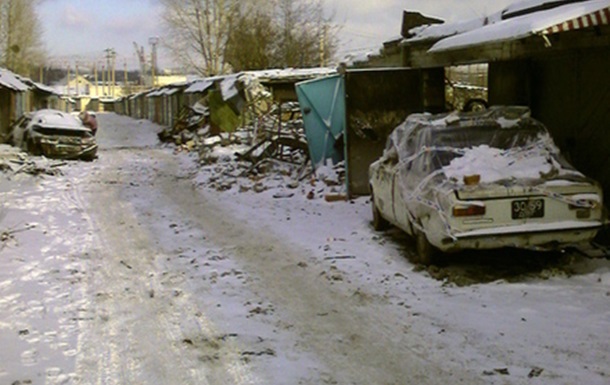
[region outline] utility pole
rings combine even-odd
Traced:
[[[79,66],[78,61],[76,61],[75,66],[75,80],[76,96],[78,96],[80,95],[79,82]]]
[[[130,88],[128,85],[128,77],[127,66],[127,62],[128,61],[124,60],[124,72],[123,89],[126,94],[129,94],[130,92]]]
[[[151,71],[152,83],[153,89],[157,84],[156,77],[155,73],[157,64],[157,45],[159,42],[159,38],[157,37],[150,37],[149,39],[149,43],[152,47],[151,52]]]
[[[96,97],[99,97],[98,82],[97,62],[98,61],[95,61],[94,64],[94,75],[95,93]]]
[[[67,63],[67,92],[66,92],[69,97],[70,94],[70,82],[71,70],[70,65],[71,64]]]
[[[106,95],[106,91],[105,87],[106,81],[106,68],[104,64],[103,63],[101,68],[102,76],[102,96]]]
[[[107,69],[107,78],[106,76],[108,94],[114,96],[114,58],[116,54],[113,48],[108,48],[103,51],[106,53],[105,59],[106,57]]]
[[[115,72],[116,68],[116,53],[113,48],[112,53],[112,58],[111,56],[112,62],[112,96],[113,98],[116,97],[116,89],[115,91],[116,85],[116,76]]]

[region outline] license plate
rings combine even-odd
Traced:
[[[544,199],[531,199],[529,200],[518,200],[512,201],[511,207],[512,219],[540,218],[544,217]]]

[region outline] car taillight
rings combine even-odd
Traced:
[[[474,205],[462,204],[454,206],[452,212],[454,217],[462,217],[477,216],[481,216],[486,214],[486,209],[485,205],[480,204]]]

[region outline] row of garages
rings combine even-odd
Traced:
[[[245,118],[243,111],[256,111],[260,114],[268,112],[270,103],[295,100],[294,83],[301,81],[334,73],[336,69],[318,68],[316,69],[294,69],[244,72],[236,74],[196,79],[191,81],[167,85],[162,87],[126,96],[116,100],[112,105],[104,106],[104,110],[111,110],[119,114],[126,115],[136,119],[146,119],[161,125],[171,127],[184,107],[192,107],[198,104],[209,109],[211,124],[216,125],[222,131],[231,131],[235,129],[238,120]],[[288,96],[282,90],[292,89]]]
[[[6,142],[10,133],[11,124],[24,113],[45,108],[50,108],[68,111],[72,109],[74,101],[57,93],[51,88],[27,78],[17,75],[6,69],[0,67],[0,143]]]
[[[312,90],[322,109],[321,130],[332,131],[339,140],[344,133],[347,152],[345,159],[361,159],[361,163],[349,161],[348,170],[366,169],[367,163],[378,156],[383,146],[386,132],[411,112],[440,111],[445,108],[446,68],[456,65],[482,63],[488,66],[488,101],[490,105],[524,105],[530,107],[534,117],[546,124],[562,150],[579,169],[602,183],[605,191],[610,192],[610,154],[610,136],[606,127],[610,126],[610,71],[610,0],[569,2],[545,2],[541,0],[515,4],[480,21],[453,25],[412,12],[405,12],[402,37],[395,52],[403,59],[381,64],[399,67],[404,70],[384,71],[375,68],[367,72],[348,70],[340,74],[330,71],[315,74],[339,76]],[[241,91],[251,75],[267,85],[266,74],[244,73],[173,85],[126,97],[114,103],[114,111],[140,119],[147,119],[170,127],[182,106],[191,106],[202,99],[215,95],[237,112],[257,98]],[[376,124],[368,124],[375,132],[376,142],[372,144],[359,125],[364,119],[371,122],[388,121],[387,128]],[[308,79],[303,77],[282,83],[293,95],[296,82]],[[326,127],[326,123],[339,110],[338,124]],[[366,179],[360,185],[350,186],[361,194],[366,192]],[[361,146],[349,138],[363,139]],[[279,89],[270,82],[272,94]],[[353,176],[352,183],[357,184],[359,179]],[[345,102],[333,109],[339,101]],[[343,93],[337,98],[337,90]]]

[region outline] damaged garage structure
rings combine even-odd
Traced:
[[[606,201],[610,200],[610,130],[610,74],[607,70],[610,66],[610,1],[535,1],[521,2],[483,20],[480,26],[449,36],[443,36],[447,30],[441,23],[421,29],[421,34],[441,30],[440,36],[419,42],[413,38],[404,40],[403,64],[415,67],[428,68],[477,63],[488,63],[488,101],[490,105],[524,105],[531,109],[533,117],[541,121],[547,126],[561,150],[580,171],[600,182],[604,188]]]
[[[610,134],[610,74],[607,70],[610,66],[610,0],[559,0],[555,1],[529,0],[516,3],[494,14],[478,19],[455,23],[444,23],[438,19],[425,16],[417,12],[404,12],[401,38],[385,43],[382,52],[358,65],[369,69],[348,70],[343,73],[344,87],[342,97],[345,101],[345,115],[341,120],[345,125],[345,156],[349,177],[347,189],[350,195],[368,194],[367,187],[360,182],[366,180],[367,162],[380,156],[388,131],[388,127],[371,124],[380,118],[374,113],[368,116],[369,129],[365,136],[358,127],[359,110],[354,104],[375,104],[383,90],[378,89],[384,77],[395,77],[399,67],[414,74],[405,76],[402,83],[391,82],[391,86],[410,90],[417,98],[402,98],[404,92],[394,94],[395,98],[402,99],[402,110],[435,112],[446,107],[447,69],[467,65],[485,65],[487,72],[487,104],[492,105],[519,105],[529,107],[533,117],[546,125],[564,154],[583,173],[599,181],[604,189],[606,201],[610,201]],[[359,71],[379,78],[373,81],[372,94],[358,85]],[[306,94],[311,83],[298,84]],[[351,99],[365,99],[357,103]],[[364,157],[366,162],[357,162]],[[357,155],[353,150],[359,148]]]
[[[47,108],[53,108],[67,111],[70,107],[70,102],[68,98],[64,97],[51,88],[40,83],[35,82],[28,78],[21,76],[1,67],[0,70],[0,143],[6,143],[10,135],[11,124],[26,112]]]

